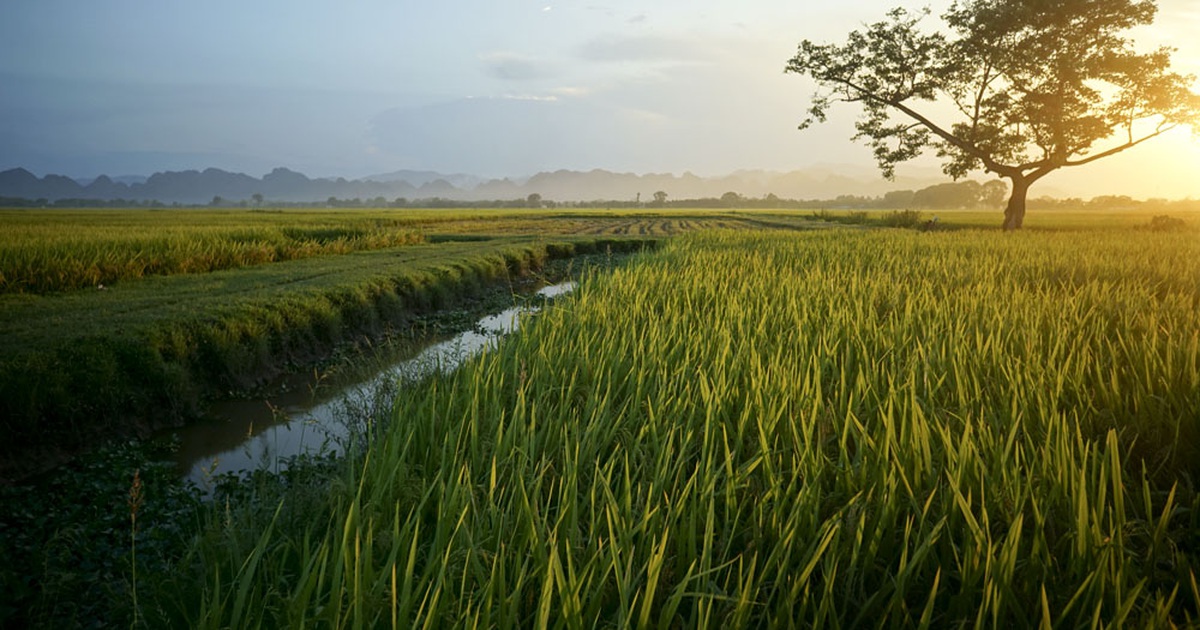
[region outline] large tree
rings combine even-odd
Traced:
[[[1132,28],[1152,23],[1158,7],[1150,0],[957,0],[943,16],[945,28],[928,32],[919,27],[928,13],[893,9],[886,20],[850,33],[844,45],[802,42],[785,71],[809,76],[819,85],[801,129],[823,120],[834,102],[857,102],[863,109],[854,139],[868,141],[883,175],[891,179],[896,165],[932,149],[944,160],[943,171],[956,180],[979,168],[1011,180],[1011,192],[1005,212],[1004,228],[1017,229],[1022,226],[1028,189],[1034,182],[1062,167],[1080,166],[1124,151],[1182,125],[1200,124],[1200,97],[1190,89],[1196,78],[1170,71],[1171,48],[1140,52],[1126,33]]]

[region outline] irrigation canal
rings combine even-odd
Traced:
[[[517,329],[523,317],[540,309],[536,305],[514,307],[479,319],[474,327],[449,339],[433,342],[394,363],[381,365],[379,370],[342,383],[322,383],[312,375],[295,377],[284,392],[268,399],[222,401],[212,405],[206,418],[173,432],[180,445],[174,457],[179,473],[206,489],[215,475],[244,472],[260,468],[277,469],[289,458],[298,455],[343,451],[352,431],[352,424],[388,408],[391,394],[397,391],[397,385],[418,380],[439,371],[451,372],[467,359],[498,343],[499,339]],[[537,297],[552,299],[575,289],[576,283],[569,282],[545,287],[536,292]]]

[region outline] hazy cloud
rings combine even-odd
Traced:
[[[529,174],[540,170],[605,168],[643,172],[673,171],[684,155],[689,169],[712,173],[767,165],[779,155],[793,155],[800,159],[819,132],[803,135],[794,130],[801,108],[798,95],[783,89],[772,99],[756,98],[749,117],[742,111],[743,95],[768,93],[780,76],[769,67],[759,74],[717,64],[680,64],[674,71],[653,76],[629,77],[589,89],[561,88],[540,92],[560,99],[499,97],[464,99],[418,108],[394,108],[374,118],[370,140],[398,164],[423,165],[428,168],[467,170],[488,176]],[[822,150],[824,158],[835,159],[841,149],[855,148],[838,133],[838,143]]]
[[[628,141],[630,129],[623,127],[603,105],[579,99],[553,101],[505,98],[464,99],[416,108],[394,108],[374,117],[371,132],[373,143],[393,158],[397,164],[412,164],[435,169],[455,168],[489,176],[520,174],[555,168],[590,168],[601,162],[606,162]],[[585,162],[580,160],[581,155],[590,155]]]
[[[17,166],[80,175],[139,173],[210,166],[260,173],[280,165],[320,176],[417,168],[505,176],[561,168],[724,173],[740,168],[789,168],[817,161],[872,164],[870,149],[850,140],[858,112],[852,105],[834,109],[828,124],[797,132],[812,91],[811,80],[781,72],[800,39],[839,40],[849,31],[881,18],[890,2],[871,0],[836,2],[676,0],[649,3],[632,0],[542,0],[522,6],[488,0],[419,3],[385,0],[293,7],[280,2],[149,3],[131,0],[100,3],[16,1],[0,21],[0,169]],[[1200,145],[1185,133],[1053,178],[1087,194],[1136,193],[1129,175],[1167,155],[1180,156],[1154,171],[1160,191],[1141,177],[1135,185],[1162,196],[1196,195],[1195,173],[1200,171]],[[1159,19],[1134,35],[1143,47],[1176,46],[1176,66],[1182,72],[1200,72],[1199,0],[1159,0]],[[928,0],[937,15],[953,0]]]
[[[363,93],[208,85],[165,89],[154,85],[16,77],[0,73],[0,83],[14,89],[0,93],[0,170],[16,166],[72,175],[150,173],[154,170],[217,167],[255,172],[281,165],[323,173],[354,172],[366,166],[354,160],[370,113],[379,109],[382,99]]]
[[[529,81],[546,78],[554,74],[553,70],[548,63],[533,57],[511,52],[498,51],[481,55],[480,59],[488,76],[505,81]]]
[[[585,60],[599,62],[694,62],[713,59],[712,51],[698,40],[680,37],[654,36],[647,35],[643,36],[607,35],[590,40],[580,47],[578,55]]]
[[[499,97],[500,99],[515,100],[532,101],[553,102],[558,100],[558,97],[554,95],[519,94],[506,94]]]
[[[562,86],[548,90],[554,94],[566,97],[580,97],[585,96],[594,92],[592,88],[577,86]]]

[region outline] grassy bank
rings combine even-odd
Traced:
[[[552,241],[531,237],[506,237],[368,250],[196,274],[145,277],[105,287],[50,295],[12,294],[0,296],[0,329],[4,330],[4,354],[0,362],[0,428],[8,437],[0,449],[1,473],[14,474],[54,462],[100,439],[144,434],[195,415],[200,401],[214,393],[249,388],[280,372],[324,356],[339,345],[403,329],[413,316],[454,305],[499,282],[509,281],[541,267],[548,259],[569,257],[576,253],[637,248],[640,242],[567,237]]]
[[[1200,545],[1200,500],[1195,489],[1200,451],[1200,243],[1180,235],[1035,233],[960,233],[715,234],[677,240],[636,267],[584,283],[576,297],[546,313],[495,352],[400,397],[392,421],[362,458],[323,482],[235,500],[214,511],[189,555],[140,602],[148,623],[207,627],[298,626],[502,627],[847,625],[890,626],[1191,626],[1200,621],[1200,595],[1194,570]]]

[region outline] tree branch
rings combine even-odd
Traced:
[[[980,160],[988,170],[1003,175],[1010,175],[1015,169],[1009,166],[997,162],[991,155],[972,144],[945,130],[908,106],[899,101],[889,101],[881,99],[875,99],[900,111],[913,119],[947,142]]]
[[[1102,158],[1117,154],[1140,144],[1148,140],[1174,129],[1177,125],[1172,124],[1165,127],[1161,127],[1153,133],[1136,140],[1130,141],[1097,154],[1091,155],[1079,160],[1071,161],[1064,161],[1063,166],[1077,166],[1084,165]]]

